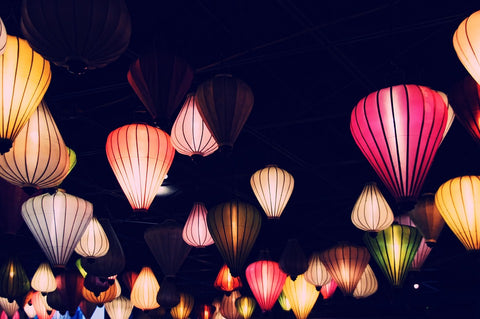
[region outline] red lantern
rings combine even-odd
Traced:
[[[229,269],[227,265],[225,264],[220,270],[218,274],[214,283],[214,287],[228,293],[233,291],[242,287],[242,282],[240,278],[241,277],[233,277],[231,274]]]
[[[139,274],[133,271],[128,271],[122,274],[122,279],[126,286],[129,292],[131,292],[133,286]]]
[[[333,295],[337,287],[337,285],[334,279],[332,279],[329,283],[321,287],[320,291],[322,295],[324,300],[331,298]]]
[[[203,304],[199,307],[198,314],[198,318],[201,319],[211,319],[213,316],[214,311],[212,306],[211,305]]]
[[[415,85],[398,85],[373,92],[361,100],[352,111],[350,127],[352,135],[362,152],[393,196],[399,201],[409,202],[417,198],[437,150],[442,140],[448,117],[448,110],[441,96],[436,92],[426,87]]]

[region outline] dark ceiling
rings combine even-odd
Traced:
[[[452,35],[461,21],[480,7],[477,1],[328,1],[259,0],[236,1],[184,0],[175,1],[127,0],[133,30],[128,50],[114,63],[81,76],[74,76],[52,65],[52,82],[45,97],[66,143],[78,155],[78,164],[62,185],[68,192],[91,201],[97,216],[110,218],[125,250],[127,269],[139,271],[144,264],[152,266],[160,282],[163,275],[142,238],[144,229],[170,218],[184,224],[194,201],[204,201],[208,207],[236,197],[260,207],[249,185],[250,175],[267,164],[276,164],[290,172],[295,178],[295,189],[284,213],[279,221],[263,220],[262,231],[248,260],[253,262],[261,248],[268,248],[274,258],[278,258],[288,238],[297,238],[306,254],[323,250],[340,241],[348,241],[361,244],[363,233],[352,225],[349,214],[366,181],[377,181],[396,213],[401,212],[355,144],[349,130],[350,113],[354,105],[369,93],[389,85],[408,83],[424,85],[447,93],[452,85],[467,75],[453,50]],[[229,156],[217,153],[197,163],[177,153],[165,183],[178,190],[169,196],[157,196],[147,214],[133,214],[107,162],[105,148],[107,135],[119,126],[134,122],[151,122],[148,113],[128,84],[126,76],[130,63],[154,44],[169,50],[185,58],[196,71],[191,92],[204,80],[218,73],[230,73],[250,84],[255,96],[253,110]],[[343,298],[339,292],[329,301],[318,301],[310,317],[419,318],[448,315],[467,318],[480,317],[478,258],[469,254],[446,226],[421,273],[410,274],[403,290],[393,291],[372,259],[371,264],[379,280],[380,290],[367,300],[357,301]],[[461,175],[480,175],[480,149],[459,123],[455,121],[436,157],[424,186],[424,192],[434,192],[446,180]],[[222,295],[212,285],[222,261],[215,246],[202,249],[193,249],[178,274],[178,287],[194,294],[198,301],[209,301]],[[18,241],[25,247],[20,255],[30,275],[43,257],[27,227],[22,227]],[[0,14],[10,34],[22,36],[19,26],[20,1],[2,0]],[[420,289],[413,291],[412,282],[420,282]],[[282,317],[277,304],[273,317]]]

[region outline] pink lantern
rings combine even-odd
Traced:
[[[332,279],[329,283],[323,286],[322,287],[320,291],[320,292],[325,300],[331,298],[336,290],[337,286],[336,282]]]
[[[206,217],[208,212],[204,204],[199,202],[195,202],[189,216],[183,229],[182,236],[183,240],[189,245],[198,248],[202,248],[213,244],[214,242],[212,238],[208,229]]]

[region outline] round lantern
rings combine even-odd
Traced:
[[[109,242],[106,234],[103,228],[100,223],[96,217],[92,217],[92,218],[78,243],[75,248],[75,252],[81,256],[88,258],[97,258],[106,255],[109,249]]]
[[[24,295],[30,290],[30,283],[21,263],[16,257],[9,257],[7,261],[0,266],[0,297],[7,298],[10,303],[15,299]]]
[[[435,195],[435,203],[439,211],[446,223],[452,231],[462,243],[467,250],[480,250],[480,176],[463,176],[451,179],[440,186]]]
[[[356,143],[389,191],[399,202],[410,202],[415,200],[418,196],[438,148],[442,140],[448,118],[448,110],[440,95],[436,92],[426,87],[415,85],[400,85],[382,89],[370,94],[359,102],[353,110],[351,116],[350,129]]]
[[[221,315],[228,319],[241,319],[241,315],[240,314],[237,310],[235,304],[236,300],[241,297],[241,293],[237,291],[233,291],[229,296],[225,295],[224,295],[221,303],[220,310]]]
[[[398,225],[394,224],[388,228],[378,233],[376,237],[372,237],[367,234],[364,236],[364,240],[370,252],[382,271],[394,287],[401,287],[420,244],[422,237],[420,233],[416,228],[403,225]]]
[[[0,297],[0,306],[4,311],[8,317],[9,318],[13,318],[13,317],[19,308],[19,307],[16,301],[14,300],[11,302],[9,302],[7,298]]]
[[[425,239],[427,245],[432,246],[435,244],[443,228],[445,223],[435,204],[435,198],[434,194],[428,193],[422,195],[417,202],[413,210],[410,211],[409,214],[412,220]]]
[[[73,73],[78,74],[84,73],[88,69],[94,69],[103,67],[117,59],[128,47],[131,31],[131,23],[126,4],[123,0],[89,1],[72,1],[66,2],[59,6],[55,0],[25,0],[22,6],[21,30],[34,49],[47,59],[58,65],[66,68]]]
[[[105,291],[104,291],[97,295],[94,292],[90,291],[84,287],[83,287],[82,291],[82,295],[85,300],[98,305],[102,305],[109,302],[113,301],[117,296],[117,285],[113,284]]]
[[[304,273],[306,281],[314,285],[318,291],[322,288],[320,287],[328,284],[331,280],[331,276],[321,261],[320,257],[320,253],[314,252],[311,256],[309,260],[308,267],[307,271]]]
[[[317,300],[320,292],[316,290],[315,286],[309,283],[305,280],[304,275],[299,275],[295,281],[291,280],[291,278],[287,276],[283,290],[292,307],[293,312],[297,319],[306,319],[310,313]]]
[[[331,298],[335,292],[337,287],[336,281],[332,279],[329,283],[321,287],[320,293],[322,294],[324,300]]]
[[[364,231],[377,232],[387,228],[391,225],[394,219],[393,212],[379,189],[375,183],[367,183],[363,189],[353,208],[351,216],[352,223],[358,228]]]
[[[304,273],[308,268],[308,261],[297,239],[289,239],[280,257],[279,262],[280,267],[286,274],[290,276],[292,280],[295,280],[297,276]]]
[[[171,309],[170,313],[173,319],[187,319],[189,316],[193,308],[194,302],[194,297],[188,294],[180,293],[180,301],[178,305]]]
[[[378,288],[378,282],[374,273],[369,264],[367,266],[354,291],[353,296],[354,297],[358,299],[363,298],[369,297],[370,296],[376,292]]]
[[[131,292],[130,299],[133,305],[143,311],[157,308],[160,306],[157,302],[157,295],[160,287],[156,278],[151,268],[147,267],[143,267],[136,280]]]
[[[0,17],[0,55],[1,55],[5,52],[6,48],[7,38],[7,34],[5,26],[2,19]]]
[[[250,114],[254,103],[254,97],[252,91],[248,85],[241,80],[225,74],[221,74],[200,84],[196,91],[196,95],[198,106],[198,110],[210,131],[221,148],[231,149]]]
[[[253,191],[256,197],[269,219],[279,219],[293,191],[294,185],[294,179],[291,174],[275,165],[270,165],[265,168],[257,171],[251,176],[250,183]]]
[[[287,276],[281,269],[278,263],[270,260],[260,260],[249,265],[246,270],[246,278],[252,292],[262,311],[270,311],[281,293]]]
[[[287,298],[285,294],[282,289],[282,291],[278,297],[278,301],[281,307],[284,311],[290,311],[291,309],[291,305]]]
[[[3,124],[0,130],[0,154],[3,154],[11,148],[13,142],[40,103],[50,83],[51,77],[50,64],[34,51],[25,40],[12,36],[7,36],[7,42],[4,54],[0,56],[0,77],[2,93],[0,119]]]
[[[179,153],[192,157],[193,156],[200,156],[205,157],[213,153],[218,149],[218,145],[208,129],[199,113],[196,101],[196,98],[194,94],[189,94],[186,99],[182,108],[173,125],[171,133],[171,140],[174,147]]]
[[[246,296],[243,296],[237,299],[236,298],[235,305],[237,310],[241,316],[245,319],[249,319],[252,315],[255,309],[256,303],[254,298]]]
[[[60,267],[66,264],[92,217],[93,211],[92,203],[61,191],[58,191],[52,195],[48,193],[33,197],[27,200],[22,207],[22,217],[52,265],[56,267]]]
[[[478,52],[480,49],[480,37],[477,31],[477,28],[480,23],[480,10],[472,14],[461,22],[454,34],[453,39],[453,46],[460,61],[469,73],[475,80],[476,82],[480,82],[480,68],[478,56]]]
[[[227,265],[223,265],[218,274],[214,283],[214,287],[228,293],[234,290],[236,290],[242,287],[242,282],[240,277],[233,277],[231,274],[229,269]]]
[[[204,204],[199,202],[195,202],[183,229],[182,236],[183,240],[189,245],[197,248],[201,248],[214,244],[213,238],[212,238],[208,229],[207,220],[206,216],[208,212]]]
[[[128,319],[133,309],[133,305],[129,299],[123,296],[119,296],[110,302],[106,303],[105,304],[105,309],[107,313],[111,319]]]
[[[322,262],[345,296],[346,295],[352,295],[355,288],[363,273],[365,268],[369,261],[370,257],[367,248],[358,246],[350,245],[342,243],[320,254],[320,258]]]
[[[230,270],[233,276],[240,276],[244,263],[249,254],[258,235],[261,227],[261,215],[255,207],[249,204],[238,201],[230,201],[232,202],[223,203],[216,206],[209,210],[207,217],[207,222],[210,233],[219,251]]]
[[[38,319],[51,319],[55,313],[55,309],[50,308],[47,303],[44,296],[39,292],[35,292],[32,296],[32,303],[36,313]]]
[[[121,127],[111,132],[107,139],[106,148],[107,158],[118,181],[132,208],[137,211],[144,211],[148,210],[170,167],[174,157],[175,151],[170,141],[169,135],[157,128],[143,124],[129,124]]]
[[[48,263],[41,263],[34,274],[31,281],[31,287],[37,291],[41,292],[41,293],[45,294],[49,292],[53,292],[57,288],[56,281],[50,266]]]

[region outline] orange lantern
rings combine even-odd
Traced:
[[[84,287],[82,289],[82,294],[85,299],[86,300],[90,302],[99,305],[97,304],[102,304],[110,302],[117,298],[118,287],[117,284],[113,284],[105,291],[98,293],[100,294],[95,294],[95,293],[89,290]],[[115,282],[118,283],[117,279]]]
[[[5,52],[7,40],[7,34],[5,26],[2,19],[0,17],[0,55],[1,55]]]
[[[213,238],[212,238],[208,229],[207,221],[206,217],[208,212],[204,204],[199,202],[195,202],[192,209],[183,229],[182,236],[183,240],[189,245],[197,248],[201,248],[214,244]]]
[[[226,293],[231,292],[242,287],[242,282],[240,278],[241,277],[233,277],[231,274],[229,269],[227,265],[226,264],[222,266],[222,267],[217,275],[216,279],[214,283],[214,287],[223,291],[228,292]]]
[[[156,278],[151,268],[147,267],[143,267],[136,280],[131,292],[130,299],[133,305],[138,308],[142,310],[149,310],[154,309],[159,307],[156,299],[160,287]]]
[[[306,319],[310,313],[317,300],[319,295],[319,291],[311,284],[306,281],[304,275],[299,275],[294,282],[289,275],[286,280],[284,285],[283,290],[288,300],[297,319]]]
[[[477,83],[480,83],[480,67],[478,57],[478,52],[480,49],[480,36],[478,30],[478,26],[480,23],[480,10],[472,14],[464,20],[461,23],[455,32],[453,38],[453,46],[460,61]]]
[[[175,151],[171,143],[169,135],[157,128],[143,124],[129,124],[121,127],[111,132],[107,139],[106,148],[107,158],[118,181],[132,208],[136,211],[147,211],[164,179],[170,167],[174,157]]]
[[[421,233],[424,238],[426,243],[431,247],[435,244],[443,228],[445,223],[435,204],[435,195],[430,193],[421,196],[417,202],[413,210],[410,211],[409,214],[413,222]]]

